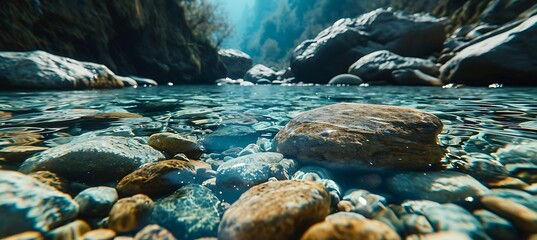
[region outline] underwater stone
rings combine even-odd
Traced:
[[[441,172],[409,172],[397,174],[387,180],[387,186],[389,190],[398,195],[404,199],[417,199],[430,200],[441,203],[460,201],[464,201],[468,197],[474,197],[490,190],[472,177],[463,173],[451,171],[443,171]]]
[[[244,193],[224,214],[218,230],[218,239],[224,240],[237,239],[256,239],[260,240],[285,239],[297,239],[312,225],[323,220],[329,214],[330,208],[330,196],[324,187],[315,182],[309,181],[284,180],[264,183],[253,187]]]
[[[359,220],[351,217],[341,216],[343,217],[330,218],[323,222],[314,225],[308,229],[300,239],[303,240],[324,240],[339,239],[343,240],[362,239],[373,239],[396,240],[401,239],[399,235],[391,228],[387,225],[379,221],[366,219]]]
[[[49,239],[53,239],[72,240],[81,239],[81,236],[90,231],[92,229],[91,228],[87,222],[80,220],[75,220],[75,221],[60,227],[53,229],[53,230],[46,234],[46,238]]]
[[[523,205],[510,200],[498,197],[492,196],[483,196],[479,201],[483,204],[485,208],[498,215],[507,219],[515,225],[517,229],[521,230],[525,233],[529,234],[533,234],[537,233],[537,212],[534,211],[528,208]]]
[[[142,194],[138,194],[131,197],[123,198],[116,202],[110,211],[109,216],[108,223],[108,227],[113,230],[120,233],[132,231],[138,229],[147,223],[152,212],[154,203],[148,196]]]
[[[487,234],[494,239],[519,239],[517,232],[511,223],[505,219],[489,211],[482,209],[473,211],[473,215],[480,221],[484,228]]]
[[[203,145],[208,151],[221,152],[233,147],[244,147],[251,143],[255,143],[257,139],[258,135],[255,129],[251,127],[247,126],[235,125],[230,125],[226,126],[222,126],[215,131],[207,135],[202,141]]]
[[[81,239],[86,240],[110,240],[114,239],[116,235],[115,231],[108,229],[96,229],[85,233],[81,238]]]
[[[78,205],[69,195],[62,193],[53,188],[41,183],[32,177],[13,171],[0,170],[0,213],[0,238],[26,231],[33,231],[46,232],[66,221],[73,219],[77,215],[78,209]]]
[[[188,139],[184,138],[177,134],[171,133],[157,133],[152,135],[151,135],[148,141],[148,144],[155,149],[163,151],[173,156],[179,153],[185,154],[188,158],[193,159],[199,159],[203,153],[201,146],[198,142]]]
[[[134,236],[134,240],[151,240],[155,239],[160,240],[176,240],[172,233],[171,233],[166,229],[156,224],[150,224],[141,230]]]
[[[444,152],[437,144],[437,136],[442,129],[443,125],[439,118],[429,113],[414,109],[396,106],[344,103],[340,103],[319,108],[302,113],[291,120],[276,136],[277,150],[289,158],[293,158],[305,163],[319,164],[326,167],[351,170],[356,169],[362,170],[391,168],[405,170],[427,169],[439,166]]]
[[[218,224],[220,220],[218,209],[220,202],[212,192],[211,190],[203,186],[195,184],[190,184],[182,188],[167,196],[156,201],[151,217],[151,222],[159,225],[169,230],[177,239],[193,239],[210,236],[216,236],[217,232]]]
[[[489,239],[489,237],[485,232],[483,227],[479,221],[470,213],[463,208],[457,205],[449,203],[435,206],[431,206],[424,209],[424,214],[434,228],[436,232],[447,231],[458,232],[466,234],[471,237],[471,239],[481,240]]]
[[[22,165],[19,170],[25,173],[33,172],[41,170],[48,170],[58,174],[70,180],[78,180],[97,181],[102,182],[107,181],[118,180],[133,171],[139,168],[141,165],[157,161],[165,158],[163,154],[147,145],[141,143],[135,139],[131,138],[117,137],[97,137],[89,140],[69,143],[52,148],[26,160]]]
[[[100,186],[102,187],[93,187],[86,189],[78,194],[74,199],[78,203],[80,207],[79,212],[84,215],[89,216],[93,216],[97,217],[102,216],[107,216],[114,203],[118,200],[118,195],[115,188]]]

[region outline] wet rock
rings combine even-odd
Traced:
[[[81,239],[86,240],[110,240],[114,239],[116,235],[115,231],[108,229],[97,229],[84,233],[86,234],[82,235]]]
[[[537,85],[536,79],[537,75],[537,59],[527,52],[537,52],[536,45],[532,43],[537,42],[537,15],[528,19],[513,29],[478,42],[462,50],[454,57],[447,62],[441,67],[443,82],[459,83],[471,85],[488,85],[494,83],[500,83],[506,85]]]
[[[192,184],[181,188],[170,195],[156,201],[151,217],[151,221],[169,230],[177,239],[192,239],[216,235],[220,216],[217,210],[220,202],[212,192],[207,188],[200,185]]]
[[[497,152],[492,154],[494,156],[504,165],[509,164],[535,164],[537,167],[537,142],[528,142],[521,144],[509,144],[504,147],[497,150]]]
[[[126,232],[130,232],[136,230],[146,224],[150,216],[153,209],[154,202],[150,198],[142,194],[138,194],[131,197],[123,198],[116,202],[110,211],[108,223],[108,227],[113,230],[120,233]]]
[[[317,183],[309,181],[296,181],[288,180],[284,181],[267,182],[253,187],[243,194],[239,200],[234,203],[225,213],[219,226],[218,238],[223,240],[232,239],[297,239],[312,225],[323,220],[329,214],[330,204],[330,197],[326,189]]]
[[[359,77],[355,75],[349,74],[340,74],[338,75],[333,77],[328,83],[328,85],[359,85],[363,83],[363,80]]]
[[[0,159],[4,159],[7,163],[13,164],[17,164],[25,160],[32,155],[36,153],[44,151],[48,149],[47,147],[31,146],[10,146],[0,149]]]
[[[261,64],[257,64],[246,72],[244,76],[244,80],[247,81],[254,83],[258,83],[256,82],[263,79],[271,80],[269,81],[275,80],[278,76],[276,72],[270,68],[267,67]]]
[[[395,83],[399,85],[426,86],[442,86],[443,82],[439,78],[426,74],[419,70],[401,69],[403,70],[398,70],[391,72]]]
[[[537,233],[537,212],[532,210],[528,208],[523,205],[517,203],[503,198],[492,196],[484,196],[479,200],[487,209],[496,214],[507,219],[515,225],[517,229],[522,230],[524,233],[531,234]]]
[[[283,153],[285,157],[293,158],[305,163],[321,164],[321,166],[344,169],[352,169],[391,168],[407,170],[427,169],[438,165],[444,152],[436,143],[438,134],[443,126],[440,120],[434,115],[421,111],[404,107],[347,103],[341,103],[315,109],[302,113],[291,120],[275,137],[278,152]]]
[[[248,145],[238,153],[239,158],[241,156],[243,156],[258,153],[262,151],[260,147],[256,144],[250,144]]]
[[[486,182],[487,187],[492,188],[503,188],[516,189],[523,190],[528,187],[530,185],[521,180],[517,178],[509,177],[504,177],[504,178],[492,180]]]
[[[325,218],[325,221],[329,221],[335,218],[341,218],[339,217],[349,218],[353,218],[359,220],[363,220],[367,218],[362,215],[357,213],[351,212],[337,212],[335,213],[330,215]]]
[[[26,160],[21,166],[19,170],[25,173],[33,172],[41,170],[48,170],[56,173],[70,180],[86,180],[90,181],[95,180],[100,182],[113,180],[117,180],[140,167],[141,165],[157,161],[166,158],[160,152],[132,138],[114,137],[97,137],[84,141],[72,142],[52,148]]]
[[[482,209],[473,211],[473,215],[480,221],[484,228],[486,232],[491,238],[496,239],[519,239],[517,232],[513,226],[510,222],[489,211]]]
[[[252,68],[252,61],[251,57],[247,54],[239,50],[235,49],[222,49],[218,51],[218,54],[221,62],[223,63],[227,70],[227,74],[226,76],[232,79],[237,79],[242,78],[248,70]]]
[[[203,151],[199,143],[195,141],[181,137],[180,135],[171,133],[157,133],[152,135],[151,135],[148,141],[149,145],[157,150],[164,151],[172,156],[181,153],[185,154],[188,158],[193,159],[199,159],[203,153]]]
[[[103,65],[93,63],[77,61],[69,58],[53,55],[43,51],[32,51],[28,52],[0,52],[0,69],[3,69],[0,74],[0,78],[5,80],[6,88],[31,89],[84,89],[107,88],[120,88],[124,86],[123,82],[117,78],[113,72]]]
[[[14,171],[10,171],[0,170],[0,210],[0,224],[0,238],[26,231],[35,231],[46,232],[66,221],[73,219],[77,215],[78,209],[78,205],[73,201],[69,195],[60,192],[53,188],[43,184],[31,177]]]
[[[2,239],[5,240],[43,240],[45,239],[42,233],[34,231],[27,231],[29,232],[25,232],[14,235],[4,238]]]
[[[431,206],[423,209],[425,217],[427,218],[433,227],[437,232],[446,231],[457,232],[465,234],[471,237],[471,239],[489,239],[489,236],[485,232],[480,222],[470,213],[461,207],[457,205],[453,204],[445,204],[437,206]]]
[[[422,72],[431,76],[439,76],[439,71],[434,62],[426,59],[403,57],[392,52],[384,50],[380,50],[369,54],[361,58],[350,66],[348,70],[349,73],[358,76],[366,82],[385,81],[392,83],[396,83],[393,76],[393,71],[404,70],[419,70]]]
[[[387,180],[387,187],[393,192],[405,199],[420,199],[429,200],[441,203],[460,201],[464,200],[468,197],[473,197],[488,191],[490,190],[472,177],[463,173],[448,171],[443,171],[441,172],[427,172],[423,173],[419,172],[413,172],[401,173],[394,176]]]
[[[33,172],[28,174],[28,176],[30,176],[34,178],[38,181],[44,184],[54,188],[62,192],[67,192],[68,187],[68,183],[67,180],[60,176],[52,172],[48,171],[36,171],[38,172]]]
[[[353,212],[360,214],[368,218],[373,218],[380,211],[387,206],[387,202],[385,198],[379,195],[373,194],[365,190],[355,190],[345,195],[342,200],[338,204],[338,210],[342,211]]]
[[[12,117],[12,113],[4,111],[0,111],[0,120],[4,120],[9,119]]]
[[[400,217],[400,218],[405,229],[408,234],[421,234],[419,235],[432,233],[435,231],[432,225],[431,224],[424,215],[418,214],[405,214]]]
[[[402,238],[391,228],[383,223],[375,220],[370,220],[366,219],[362,220],[358,220],[353,218],[344,217],[340,217],[324,221],[325,222],[318,223],[309,228],[300,239],[303,240],[321,240],[338,239],[342,240],[363,239],[376,239],[397,240]]]
[[[537,212],[537,196],[534,196],[526,192],[520,190],[512,189],[491,189],[491,191],[485,193],[480,196],[492,196],[507,199],[509,200],[525,206]]]
[[[334,179],[335,176],[333,174],[330,170],[320,167],[316,166],[308,166],[300,168],[298,171],[297,170],[294,174],[292,178],[294,180],[306,180],[317,181],[323,179]]]
[[[166,229],[156,224],[152,224],[147,226],[141,230],[135,235],[134,240],[155,240],[153,239],[160,240],[176,240],[172,233],[171,233]]]
[[[78,203],[80,207],[79,213],[87,216],[98,217],[107,216],[110,210],[114,204],[118,199],[118,195],[116,189],[109,187],[105,187],[93,187],[86,189],[78,194],[74,199]]]
[[[91,228],[85,221],[79,220],[75,221],[60,227],[56,228],[45,235],[47,239],[60,240],[73,240],[80,239],[82,235],[83,235],[91,230]]]
[[[353,19],[349,18],[341,19],[317,35],[315,39],[302,42],[294,51],[291,63],[291,67],[297,79],[319,83],[325,83],[331,78],[339,74],[346,73],[349,66],[365,55],[380,50],[388,50],[403,56],[425,56],[435,51],[440,50],[446,37],[442,21],[424,14],[417,14],[411,15],[388,9],[379,9]]]
[[[251,143],[255,143],[258,136],[253,128],[248,126],[234,125],[230,125],[228,126],[221,126],[215,131],[207,135],[202,141],[204,147],[209,151],[217,152],[221,152],[233,147],[244,147]]]
[[[124,177],[118,184],[116,188],[123,195],[133,195],[138,193],[142,193],[151,196],[157,196],[169,193],[183,186],[193,183],[200,183],[209,178],[209,176],[205,174],[210,167],[206,163],[195,161],[169,160],[148,164]]]
[[[453,239],[460,240],[471,240],[473,239],[469,236],[463,233],[447,231],[443,231],[441,232],[433,233],[422,235],[411,235],[407,236],[406,240],[455,240]]]

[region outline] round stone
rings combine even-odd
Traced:
[[[375,239],[396,240],[400,239],[399,235],[387,225],[379,221],[366,219],[360,220],[350,217],[339,217],[333,218],[314,225],[307,230],[301,238],[301,240],[327,240],[336,239],[343,240],[366,239]]]
[[[118,200],[118,195],[116,189],[109,187],[100,186],[102,187],[93,187],[86,189],[78,194],[74,199],[78,203],[80,208],[79,211],[82,215],[98,217],[107,216],[114,203]]]
[[[141,230],[135,235],[134,240],[151,240],[155,239],[160,240],[176,240],[172,233],[171,233],[166,229],[156,224],[152,224],[145,227]]]
[[[302,113],[291,120],[276,136],[277,150],[289,158],[294,158],[305,163],[320,164],[328,167],[344,169],[351,169],[392,168],[406,170],[428,169],[440,165],[440,161],[444,154],[443,150],[437,143],[437,136],[441,131],[443,125],[439,118],[429,113],[405,107],[348,103],[340,103],[319,108]]]
[[[256,239],[260,240],[279,239],[297,239],[312,225],[323,220],[329,214],[330,208],[330,196],[327,190],[318,183],[310,181],[302,181],[286,180],[284,181],[272,181],[255,186],[244,193],[225,213],[219,226],[218,233],[218,239],[224,240],[235,239]]]
[[[201,146],[198,142],[182,137],[180,135],[172,133],[158,133],[151,135],[147,143],[154,148],[168,153],[171,156],[181,153],[185,154],[188,158],[193,159],[199,159],[203,153]]]
[[[97,230],[93,230],[86,233],[81,237],[81,239],[86,240],[110,240],[114,239],[116,235],[115,231],[108,229],[95,229]]]
[[[117,232],[129,232],[137,229],[144,225],[149,219],[154,203],[150,198],[142,194],[138,194],[131,197],[121,199],[115,203],[111,210],[110,210],[108,226],[111,229]]]

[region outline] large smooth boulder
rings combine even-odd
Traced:
[[[219,57],[221,62],[223,63],[227,70],[227,77],[232,79],[236,79],[243,78],[246,72],[251,68],[253,63],[251,57],[247,54],[239,50],[235,49],[223,49],[218,51]]]
[[[398,234],[394,230],[384,223],[379,221],[366,219],[360,220],[350,217],[342,216],[344,217],[335,217],[314,225],[306,231],[300,240],[329,240],[334,239],[343,240],[366,239],[373,239],[396,240],[401,239]]]
[[[422,72],[432,76],[439,76],[439,71],[434,62],[430,60],[410,57],[404,57],[389,51],[381,50],[369,54],[361,58],[349,67],[348,72],[361,78],[366,82],[385,81],[391,83],[397,83],[393,75],[394,72],[400,70],[419,70]]]
[[[330,208],[330,196],[324,187],[313,181],[297,181],[287,180],[281,181],[269,182],[258,185],[245,192],[224,214],[218,230],[218,239],[224,240],[237,239],[251,239],[266,240],[275,239],[297,239],[312,225],[323,220],[329,214]]]
[[[19,170],[24,173],[28,173],[43,170],[48,170],[58,174],[70,180],[95,181],[100,182],[118,180],[130,173],[138,169],[142,165],[164,159],[164,155],[160,152],[134,138],[116,137],[96,137],[92,139],[77,141],[54,147],[26,160],[21,166]]]
[[[385,49],[404,56],[416,57],[425,56],[441,49],[446,36],[442,20],[423,14],[409,14],[389,9],[378,9],[354,19],[348,18],[340,19],[331,26],[320,33],[313,39],[302,42],[294,51],[291,61],[291,68],[298,80],[309,82],[325,83],[334,76],[347,72],[348,67],[362,57],[376,51]]]
[[[261,80],[268,80],[273,81],[271,80],[276,80],[278,76],[276,72],[270,68],[266,66],[261,64],[257,64],[246,72],[244,76],[244,80],[249,82],[256,83]]]
[[[463,49],[441,67],[442,78],[444,82],[459,83],[471,85],[487,85],[493,83],[501,83],[507,85],[537,85],[537,45],[533,43],[537,42],[537,15],[526,20],[516,27],[510,30],[486,39],[476,43]]]
[[[0,238],[26,231],[33,231],[46,232],[75,217],[78,211],[78,204],[68,195],[60,192],[53,188],[39,182],[32,177],[13,171],[0,170],[0,234]]]
[[[82,62],[69,58],[53,55],[43,51],[33,51],[29,52],[0,52],[0,80],[5,88],[28,89],[83,89],[106,88],[119,88],[124,87],[123,81],[115,76],[115,74],[104,65],[86,62]]]
[[[437,144],[437,135],[441,132],[443,124],[437,117],[432,114],[422,111],[405,107],[348,103],[340,103],[319,108],[302,113],[291,120],[275,137],[277,151],[289,158],[293,158],[305,163],[318,164],[333,168],[350,169],[392,168],[406,170],[428,169],[439,165],[444,152]]]

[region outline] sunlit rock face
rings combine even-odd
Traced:
[[[446,38],[443,21],[428,15],[420,14],[411,15],[389,9],[379,9],[353,19],[347,18],[338,20],[330,27],[319,33],[315,39],[302,42],[294,51],[291,61],[291,67],[297,78],[304,81],[311,82],[326,83],[333,76],[347,72],[348,67],[363,56],[379,50],[388,50],[400,55],[413,57],[426,56],[441,49],[443,43]]]
[[[342,103],[319,108],[305,112],[295,117],[276,135],[277,151],[290,158],[294,158],[304,163],[317,164],[333,168],[348,169],[378,169],[389,168],[407,170],[428,169],[439,165],[444,152],[437,144],[437,135],[441,132],[443,125],[439,118],[429,113],[405,107],[346,103]]]
[[[30,52],[0,52],[0,78],[7,88],[30,89],[81,89],[104,88],[119,88],[124,87],[122,80],[118,77],[104,65],[77,61],[73,59],[57,56],[41,51],[34,51]]]
[[[536,85],[537,83],[537,46],[533,43],[537,42],[537,15],[528,19],[513,29],[497,35],[485,39],[463,49],[441,67],[442,77],[445,82],[460,83],[472,85],[487,85],[493,83],[502,83],[508,85]]]
[[[124,0],[112,1],[100,0],[81,3],[77,1],[61,0],[42,1],[25,0],[2,2],[0,9],[0,18],[5,20],[0,23],[2,31],[0,38],[0,50],[9,51],[22,51],[39,49],[54,54],[79,60],[104,64],[118,75],[134,75],[154,79],[161,83],[210,83],[217,79],[225,76],[225,69],[219,61],[217,52],[208,39],[194,34],[186,22],[184,9],[179,1],[170,0],[158,1],[138,1]]]

